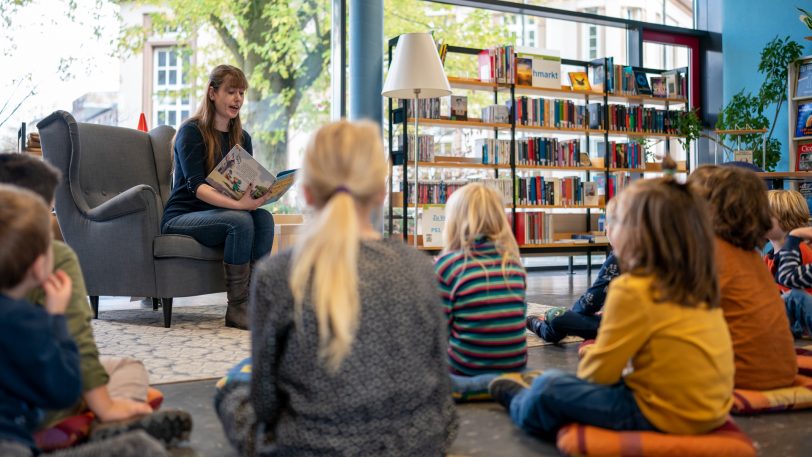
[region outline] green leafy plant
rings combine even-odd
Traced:
[[[764,80],[756,96],[742,90],[736,94],[722,110],[715,125],[718,130],[752,129],[768,129],[766,136],[766,158],[762,164],[762,134],[752,134],[733,137],[729,135],[720,135],[720,144],[735,138],[738,142],[738,148],[753,151],[754,164],[772,172],[780,159],[781,142],[773,136],[777,119],[786,100],[787,88],[787,67],[801,56],[803,49],[801,45],[788,37],[782,38],[776,37],[767,44],[761,53],[758,71],[764,75]],[[765,113],[770,107],[774,107],[771,122]]]
[[[811,14],[805,10],[799,7],[796,7],[797,10],[802,13],[799,17],[800,21],[808,28],[812,31],[812,14]]]
[[[698,108],[694,108],[686,111],[676,118],[676,124],[675,128],[678,135],[681,135],[677,139],[681,146],[685,152],[687,157],[689,153],[691,143],[704,135],[701,121],[698,115]]]

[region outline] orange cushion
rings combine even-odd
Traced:
[[[765,391],[758,391],[742,389],[734,389],[734,403],[730,413],[744,415],[799,409],[804,409],[812,407],[812,378],[801,375],[797,375],[793,386]]]
[[[808,376],[812,376],[812,346],[807,346],[800,348],[796,348],[798,371],[798,373],[804,375]]]
[[[656,432],[630,431],[619,432],[587,425],[571,424],[562,428],[557,435],[557,446],[562,455],[569,456],[598,457],[623,456],[680,457],[688,456],[697,457],[749,457],[757,454],[750,438],[740,430],[732,420],[728,419],[726,423],[716,430],[704,435],[673,435]]]
[[[95,415],[89,411],[66,418],[49,428],[41,430],[35,433],[34,436],[37,447],[46,452],[70,447],[85,441],[89,435],[91,426],[95,419]],[[158,390],[149,386],[147,393],[147,403],[151,406],[153,410],[159,410],[165,396]]]

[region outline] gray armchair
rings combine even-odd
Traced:
[[[170,327],[173,297],[192,296],[225,291],[222,250],[203,246],[191,237],[180,235],[161,235],[160,223],[164,207],[170,195],[171,179],[171,159],[170,150],[174,129],[163,125],[147,133],[126,128],[79,123],[66,111],[57,111],[38,123],[44,158],[63,172],[63,180],[56,192],[56,213],[65,241],[76,251],[81,265],[94,314],[98,318],[98,296],[139,296],[154,297],[155,308],[159,299],[163,306],[164,326]]]

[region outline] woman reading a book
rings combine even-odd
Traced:
[[[225,320],[225,326],[248,329],[247,297],[252,264],[271,250],[274,233],[274,222],[271,213],[260,208],[269,196],[253,198],[250,187],[239,200],[235,200],[206,183],[206,178],[234,145],[239,145],[253,155],[251,137],[242,128],[239,114],[247,87],[246,77],[240,69],[227,65],[219,65],[211,71],[207,92],[196,113],[181,126],[174,139],[173,156],[174,175],[172,193],[165,208],[162,223],[162,233],[189,235],[205,246],[224,246],[224,265],[228,305]]]

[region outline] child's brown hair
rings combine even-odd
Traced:
[[[715,234],[724,240],[744,250],[752,250],[762,246],[766,240],[766,234],[772,227],[771,213],[767,197],[766,187],[762,180],[751,171],[736,167],[719,167],[709,175],[694,175],[705,167],[702,167],[688,177],[688,182],[710,203],[711,218]]]
[[[36,259],[50,248],[51,240],[51,222],[49,212],[42,198],[30,191],[17,187],[5,185],[0,185],[0,291],[13,288],[23,281],[27,272]]]
[[[43,198],[45,202],[49,207],[54,198],[55,190],[61,180],[61,173],[51,165],[40,159],[32,157],[26,154],[10,153],[2,153],[0,157],[0,183],[18,186],[34,192]]]
[[[713,235],[705,202],[685,185],[678,183],[672,177],[638,181],[619,194],[615,219],[617,228],[615,238],[617,254],[621,270],[635,275],[652,277],[653,294],[656,301],[670,301],[686,307],[697,307],[705,303],[710,309],[719,305],[719,292],[715,261]]]
[[[789,232],[794,229],[807,226],[810,214],[808,205],[802,194],[794,190],[770,190],[767,194],[768,203],[774,217],[777,219],[779,226],[783,232]]]

